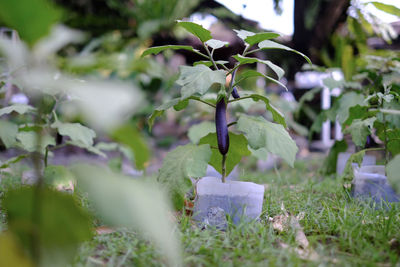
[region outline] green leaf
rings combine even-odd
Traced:
[[[284,115],[277,109],[272,105],[270,104],[270,100],[266,97],[261,95],[255,94],[251,94],[253,95],[249,95],[254,101],[258,101],[260,100],[264,102],[267,110],[271,112],[273,119],[275,122],[280,124],[284,127],[286,128],[287,127]]]
[[[163,46],[157,46],[149,48],[144,51],[141,56],[142,57],[153,54],[156,55],[163,51],[170,49],[175,50],[185,50],[194,51],[193,47],[192,46],[180,45],[167,45]]]
[[[355,145],[359,147],[364,147],[368,134],[369,136],[372,132],[373,125],[376,118],[368,118],[370,119],[361,120],[357,119],[353,121],[351,125],[342,132],[345,133],[350,133],[352,137],[352,139]]]
[[[198,124],[191,126],[188,131],[188,136],[190,140],[193,144],[198,144],[201,138],[209,134],[210,133],[216,132],[216,130],[215,123],[213,122],[205,121]]]
[[[376,1],[372,2],[367,2],[373,4],[376,8],[384,12],[391,14],[395,16],[400,17],[400,9],[397,7],[393,5],[386,4],[379,2],[375,2]]]
[[[215,83],[224,85],[226,77],[225,76],[225,71],[221,70],[216,70],[214,71],[204,65],[197,65],[192,67],[190,66],[180,66],[180,74],[179,79],[175,82],[182,86],[181,91],[181,98],[182,100],[186,99],[195,94],[199,94],[202,95],[207,92],[210,87]]]
[[[332,174],[336,172],[337,162],[338,157],[339,153],[348,151],[347,150],[348,146],[345,140],[339,140],[341,141],[336,140],[334,144],[330,149],[328,156],[325,158],[322,166],[320,171],[321,171],[323,175],[328,175]]]
[[[376,120],[374,126],[376,130],[376,134],[379,138],[381,141],[386,142],[387,139],[387,148],[392,154],[394,156],[400,153],[400,128],[397,128],[393,129],[389,127],[386,127],[386,132],[385,129],[385,124],[381,122],[377,121]]]
[[[34,266],[31,260],[27,254],[20,245],[19,241],[16,236],[9,231],[3,231],[0,235],[0,266],[11,266],[26,267],[30,267]]]
[[[205,44],[210,47],[214,49],[218,49],[224,47],[225,45],[225,47],[229,46],[229,42],[227,42],[219,40],[213,39],[211,39],[207,41],[206,40]]]
[[[302,53],[291,48],[278,43],[274,42],[270,40],[265,40],[261,42],[258,45],[260,49],[279,49],[288,51],[293,52],[301,56],[310,64],[312,64],[311,60],[305,55]]]
[[[235,86],[241,82],[242,81],[248,78],[253,77],[262,77],[266,78],[266,79],[278,84],[279,85],[283,87],[287,90],[286,86],[277,80],[271,77],[265,75],[261,73],[254,70],[249,70],[240,74],[237,80],[234,85]]]
[[[344,181],[345,182],[350,182],[353,180],[354,176],[353,168],[352,164],[355,163],[357,163],[360,168],[365,154],[365,150],[362,150],[358,152],[351,155],[346,163],[343,173],[341,177]]]
[[[168,189],[172,197],[176,209],[181,209],[183,205],[183,198],[185,194],[191,187],[191,182],[189,178],[196,178],[203,177],[206,173],[207,165],[210,160],[212,152],[209,145],[198,145],[189,144],[184,146],[180,146],[168,153],[165,157],[161,168],[158,175],[158,181],[165,185]]]
[[[245,156],[252,155],[248,148],[248,142],[243,134],[236,134],[229,131],[229,139],[231,144],[228,151],[226,155],[226,175],[228,175],[241,160]],[[213,166],[219,173],[222,173],[222,156],[218,149],[212,149],[212,153],[211,158],[209,164]],[[208,144],[212,147],[217,148],[218,146],[217,138],[216,133],[210,133],[204,137],[200,140],[200,144]]]
[[[234,30],[239,38],[243,40],[245,42],[246,42],[245,40],[247,37],[255,35],[255,33],[253,32],[248,31],[244,30]]]
[[[42,135],[40,145],[38,143],[38,139],[37,133],[32,131],[27,131],[29,132],[19,132],[16,136],[16,137],[19,142],[19,146],[23,149],[29,152],[39,152],[44,153],[45,150],[47,146],[55,146],[56,144],[54,137],[51,136],[46,134]]]
[[[79,164],[79,165],[72,166],[71,170],[74,174],[82,191],[87,192],[89,199],[97,213],[107,225],[119,227],[124,227],[133,228],[139,233],[144,233],[145,236],[150,238],[166,258],[168,266],[182,266],[181,261],[180,248],[173,221],[170,216],[172,212],[170,203],[162,190],[157,186],[145,180],[135,180],[130,177],[112,172],[108,169],[100,166]]]
[[[237,129],[245,134],[251,148],[256,149],[265,148],[269,152],[273,154],[277,155],[281,157],[291,166],[293,166],[298,149],[296,144],[282,125],[269,122],[262,117],[252,117],[242,114],[239,119],[237,125]]]
[[[179,110],[187,106],[188,102],[188,100],[187,99],[181,100],[180,98],[176,98],[164,103],[155,109],[149,118],[148,121],[149,127],[151,132],[151,130],[153,125],[156,118],[159,116],[163,115],[164,111],[172,107]]]
[[[256,44],[262,41],[271,39],[276,38],[280,36],[280,34],[272,32],[264,32],[260,33],[255,33],[257,34],[247,36],[244,40],[247,43],[251,46]]]
[[[23,104],[13,104],[15,105],[8,106],[0,109],[0,116],[2,116],[6,114],[9,114],[13,112],[17,112],[19,114],[23,114],[36,111],[37,110],[33,107],[29,105]]]
[[[284,73],[284,70],[270,61],[266,60],[262,60],[257,58],[245,57],[244,57],[241,55],[234,55],[232,57],[242,64],[245,64],[260,63],[264,64],[271,68],[278,77],[278,81],[279,80],[283,77]]]
[[[210,61],[197,61],[193,63],[193,67],[194,66],[201,64],[205,65],[205,66],[209,67],[213,66],[213,63]],[[224,65],[229,63],[229,61],[219,60],[218,60],[214,62],[218,65]]]
[[[139,131],[131,124],[126,124],[113,131],[112,135],[111,135],[114,140],[127,146],[132,152],[134,156],[134,161],[136,168],[140,169],[140,170],[144,169],[150,158],[150,151],[147,145]]]
[[[368,111],[368,107],[366,106],[361,106],[358,104],[349,108],[349,115],[347,119],[344,123],[344,125],[351,125],[354,120],[359,119],[363,119],[369,116],[370,114]]]
[[[60,187],[67,187],[71,184],[70,183],[75,181],[75,178],[71,171],[64,166],[62,165],[49,165],[45,167],[44,172],[44,179],[45,183],[54,187],[55,188],[62,186]]]
[[[400,155],[397,155],[387,164],[386,168],[387,178],[389,182],[394,189],[399,195],[400,193],[400,175],[399,177],[400,169]]]
[[[16,30],[23,40],[24,40],[30,44],[32,44],[42,37],[48,34],[52,25],[59,21],[62,11],[54,6],[53,2],[44,0],[37,0],[33,3],[29,0],[15,0],[17,1],[0,0],[0,20],[10,27]]]
[[[360,94],[353,92],[349,92],[344,94],[338,99],[339,103],[339,107],[337,113],[338,120],[342,125],[349,117],[349,109],[357,105],[364,106],[367,104],[364,101],[364,96]]]
[[[81,144],[80,147],[89,147],[93,146],[93,139],[96,137],[96,133],[91,129],[78,123],[64,123],[59,121],[55,121],[51,126],[52,128],[57,129],[58,133],[63,136],[67,136],[70,138],[72,142],[76,143]]]
[[[4,120],[0,120],[0,138],[6,148],[9,148],[13,146],[16,142],[16,138],[18,131],[18,125],[15,124],[11,122]]]
[[[43,188],[25,187],[8,191],[1,205],[6,209],[9,230],[17,236],[24,248],[32,254],[35,248],[40,254],[40,266],[64,266],[73,259],[81,243],[90,240],[92,233],[91,220],[87,213],[78,205],[72,195],[67,194]],[[32,239],[36,236],[37,240],[32,248]]]
[[[203,43],[211,39],[212,39],[211,32],[204,28],[200,25],[192,22],[180,21],[178,21],[177,24],[185,29],[200,39],[202,43]]]

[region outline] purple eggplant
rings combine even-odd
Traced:
[[[226,106],[225,99],[223,98],[217,103],[216,107],[215,120],[218,145],[219,150],[222,155],[224,155],[228,152],[229,146],[229,139],[228,128],[226,118]]]
[[[236,87],[234,87],[231,94],[232,94],[233,98],[237,99],[241,97],[240,96],[238,92]]]

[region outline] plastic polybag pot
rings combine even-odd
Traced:
[[[198,181],[196,187],[197,192],[194,209],[194,219],[198,221],[203,222],[207,220],[210,210],[217,208],[221,208],[231,217],[233,222],[236,224],[242,219],[248,221],[256,219],[260,216],[262,209],[264,193],[264,186],[250,182],[234,181],[227,181],[222,184],[221,179],[214,177],[204,177]]]

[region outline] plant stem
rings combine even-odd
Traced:
[[[208,105],[214,108],[216,108],[216,105],[213,104],[203,100],[198,97],[192,96],[187,99],[189,99],[198,101]]]
[[[249,51],[243,54],[245,55],[260,51],[262,50],[259,48],[257,49],[256,49]]]
[[[245,99],[252,98],[251,96],[244,96],[246,97],[242,97],[235,99],[229,100],[228,103],[230,103],[238,101]]]
[[[203,45],[207,53],[209,58],[213,65],[216,70],[218,70],[217,64],[215,62],[212,56],[212,55],[209,50],[207,46],[203,43]]]
[[[386,115],[387,114],[383,113],[383,117],[384,133],[384,139],[385,139],[384,143],[385,159],[385,164],[386,166],[389,161],[389,152],[387,146],[388,148],[388,144],[387,127]]]
[[[210,58],[206,55],[196,50],[193,50],[193,52],[208,59]]]
[[[226,126],[229,127],[233,125],[237,124],[237,121],[235,121],[230,123]]]
[[[47,167],[48,163],[48,154],[49,150],[46,146],[45,150],[44,161],[44,167]]]
[[[226,171],[226,154],[223,154],[222,157],[222,182],[225,183]]]

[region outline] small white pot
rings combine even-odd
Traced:
[[[197,183],[196,188],[197,192],[194,209],[194,219],[203,222],[207,219],[210,209],[216,208],[220,208],[224,210],[226,214],[229,214],[235,224],[239,222],[242,217],[245,220],[250,220],[257,219],[260,215],[262,211],[264,192],[264,186],[250,182],[232,181],[227,181],[223,184],[220,178],[212,177],[202,177]]]

